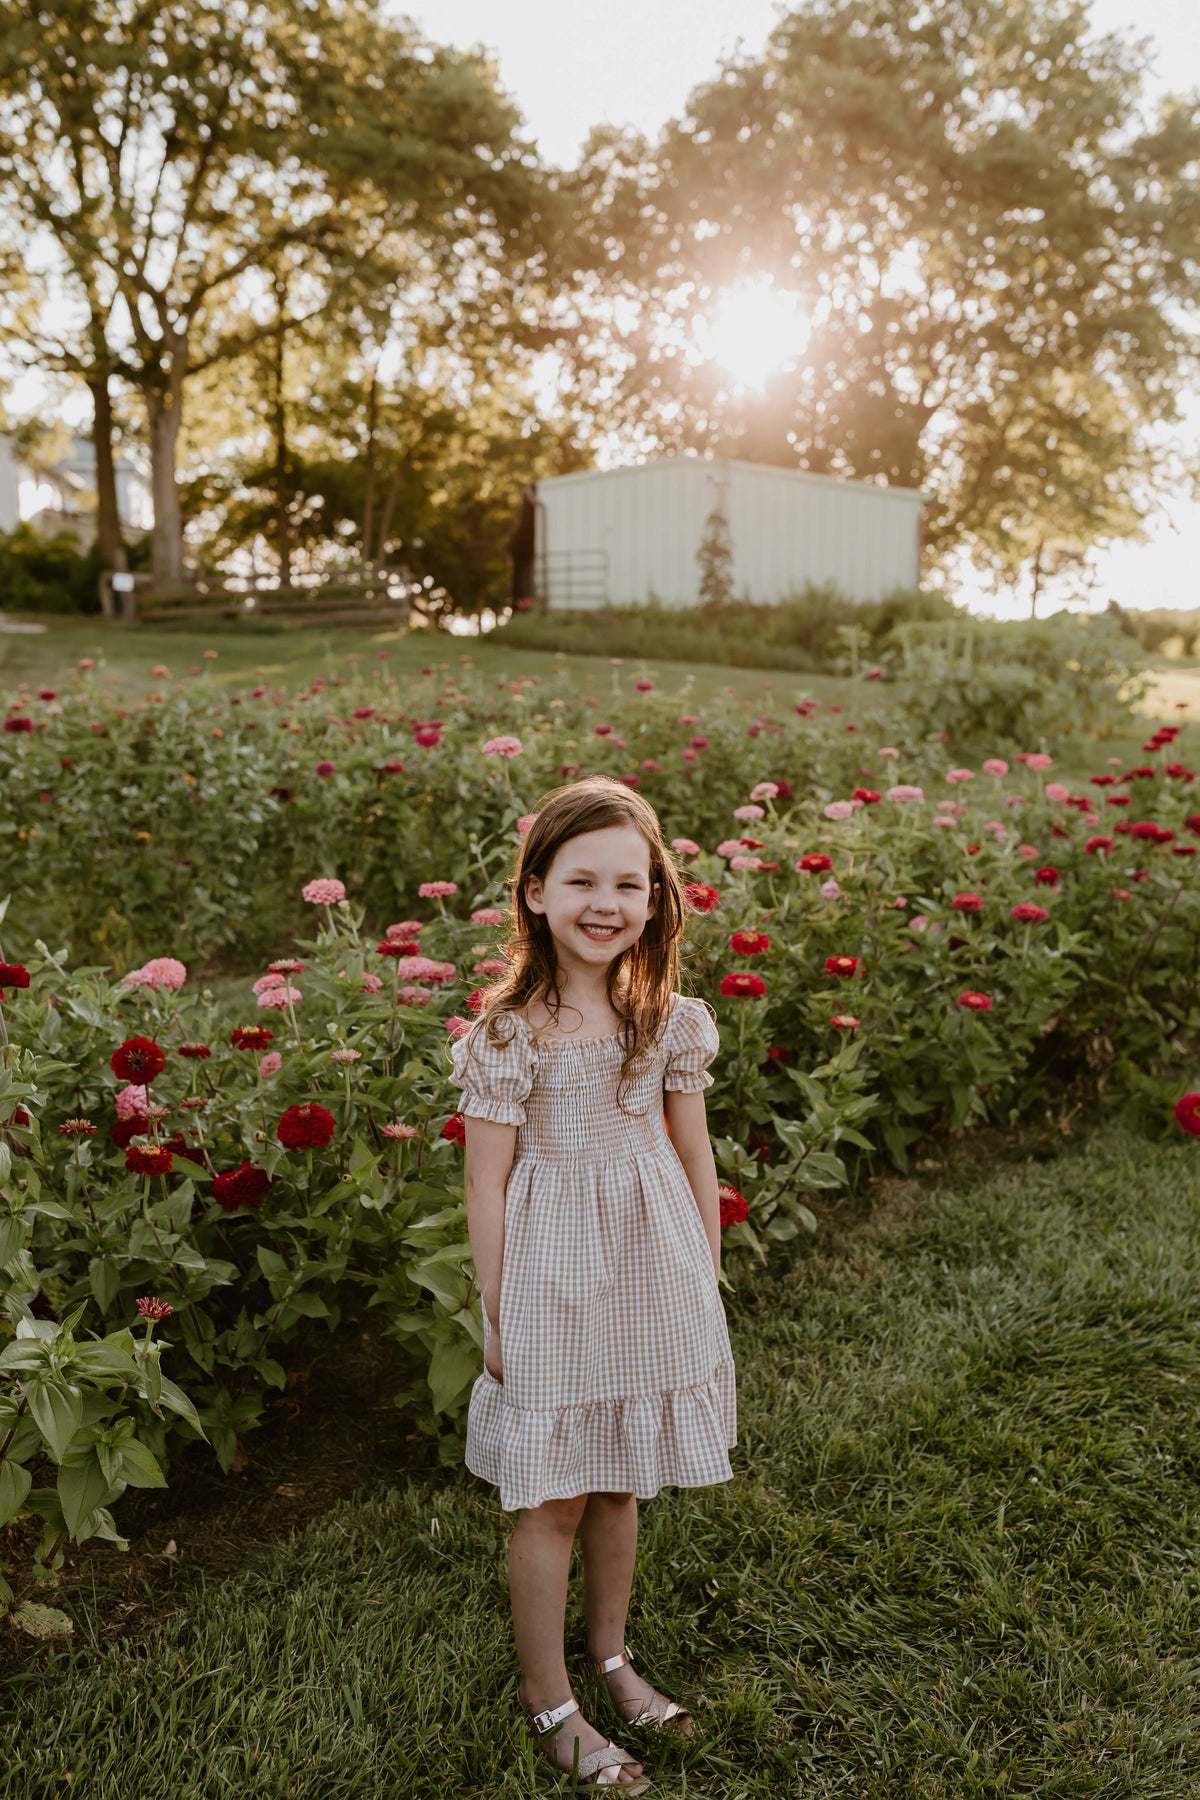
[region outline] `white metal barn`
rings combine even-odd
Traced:
[[[536,487],[535,594],[540,603],[555,610],[644,603],[654,597],[665,606],[688,607],[697,604],[699,573],[697,554],[708,516],[723,490],[732,543],[734,593],[757,603],[776,603],[809,584],[833,584],[848,598],[865,602],[918,583],[922,508],[928,496],[919,490],[888,487],[742,461],[679,456],[606,471],[585,471],[539,481]]]

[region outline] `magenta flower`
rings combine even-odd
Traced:
[[[497,755],[507,760],[523,753],[523,746],[521,740],[515,736],[502,735],[488,740],[482,747],[482,753],[489,758]]]
[[[418,888],[419,897],[437,899],[449,897],[459,892],[457,882],[441,880],[421,883]]]
[[[343,902],[346,897],[345,885],[337,878],[318,878],[309,882],[302,890],[301,897],[310,904],[329,906]]]
[[[150,960],[140,968],[129,972],[121,979],[124,987],[140,987],[158,991],[176,992],[183,986],[187,977],[187,967],[175,957],[158,957]]]

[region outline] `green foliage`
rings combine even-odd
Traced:
[[[1130,710],[1146,693],[1145,660],[1138,646],[1107,617],[1059,615],[1047,621],[1021,624],[976,620],[940,624],[906,623],[899,626],[884,652],[895,677],[893,692],[899,717],[917,735],[944,733],[948,744],[966,752],[976,748],[997,751],[1041,748],[1070,737],[1103,738],[1128,725]]]
[[[877,602],[850,602],[832,587],[811,585],[798,594],[773,606],[741,601],[712,602],[689,609],[666,608],[655,604],[609,608],[595,612],[514,614],[494,636],[494,642],[527,649],[551,649],[580,654],[663,660],[703,661],[734,667],[794,670],[800,672],[843,672],[849,665],[880,660],[893,631],[906,620],[949,620],[961,617],[950,601],[931,591],[899,590]]]
[[[0,610],[57,613],[96,613],[100,606],[98,585],[101,563],[95,549],[83,550],[74,534],[64,531],[48,536],[23,523],[7,534],[0,533]]]
[[[734,598],[734,561],[727,506],[728,483],[722,482],[707,517],[696,558],[699,572],[697,595],[701,606],[708,609],[719,609],[728,605]]]

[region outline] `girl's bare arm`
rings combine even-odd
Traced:
[[[498,1331],[503,1259],[505,1198],[506,1185],[514,1157],[517,1127],[470,1117],[465,1118],[466,1144],[466,1198],[468,1233],[483,1303],[490,1325]]]
[[[687,1176],[708,1239],[716,1275],[720,1277],[720,1211],[717,1176],[707,1124],[704,1094],[668,1091],[664,1094],[664,1110],[668,1134]]]

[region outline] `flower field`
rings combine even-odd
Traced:
[[[903,728],[865,684],[855,713],[804,701],[751,711],[726,698],[693,713],[617,668],[604,702],[559,677],[491,685],[437,668],[401,684],[383,659],[292,691],[219,691],[202,670],[125,707],[83,667],[71,687],[16,695],[0,736],[6,910],[0,928],[0,1249],[11,1336],[0,1356],[0,1526],[25,1520],[14,1540],[48,1574],[68,1539],[118,1535],[114,1507],[127,1487],[162,1485],[180,1444],[203,1435],[227,1469],[287,1375],[290,1347],[357,1315],[376,1319],[408,1352],[408,1404],[451,1461],[482,1346],[470,1270],[447,1042],[468,1024],[480,989],[503,965],[505,881],[518,837],[547,787],[599,771],[637,785],[659,811],[690,884],[689,987],[714,1005],[723,1042],[709,1105],[723,1190],[727,1274],[732,1284],[816,1228],[816,1210],[873,1169],[906,1166],[937,1135],[1030,1118],[1052,1131],[1117,1103],[1135,1105],[1156,1130],[1200,1136],[1195,1060],[1200,1036],[1200,802],[1184,728],[1160,726],[1130,764],[1098,748],[1090,770],[1063,775],[1051,744],[1004,757]]]

